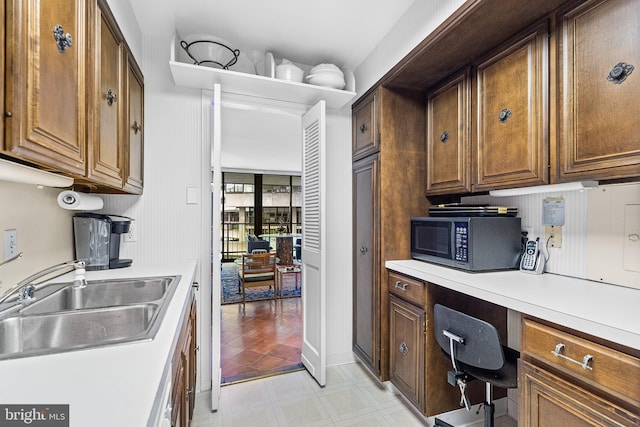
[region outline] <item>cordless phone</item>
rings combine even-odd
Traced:
[[[539,237],[535,240],[528,240],[526,244],[525,250],[522,256],[520,264],[520,270],[524,272],[536,274],[542,274],[544,267],[544,255],[542,255],[539,246]]]

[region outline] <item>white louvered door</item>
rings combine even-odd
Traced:
[[[302,297],[303,311],[302,363],[321,386],[326,384],[326,302],[325,246],[326,236],[325,222],[326,166],[326,107],[324,101],[320,101],[302,116],[302,132],[303,146],[302,173],[303,195],[302,212],[303,216],[302,233]]]

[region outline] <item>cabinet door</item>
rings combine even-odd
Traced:
[[[476,163],[474,191],[506,187],[546,184],[548,181],[548,26],[546,23],[518,38],[505,49],[496,53],[477,65],[477,120],[475,158]]]
[[[574,382],[569,382],[529,363],[521,360],[519,364],[519,389],[520,397],[518,425],[522,427],[541,427],[552,426],[575,427],[600,426],[640,426],[640,416],[624,409],[578,386]]]
[[[85,90],[86,2],[77,0],[19,1],[6,1],[6,53],[5,57],[6,65],[4,124],[5,128],[4,149],[9,155],[56,170],[83,176],[85,172],[85,147],[86,141]]]
[[[427,194],[445,194],[455,192],[467,192],[471,191],[470,182],[469,160],[470,124],[470,95],[469,72],[465,71],[444,84],[428,96],[427,107]]]
[[[353,193],[354,249],[353,258],[354,262],[353,323],[353,351],[373,373],[380,376],[380,288],[378,266],[377,228],[379,207],[378,192],[378,159],[375,155],[354,164],[353,179]]]
[[[357,159],[376,152],[379,150],[378,110],[377,94],[374,92],[362,100],[353,108],[352,127],[353,158]]]
[[[426,323],[424,310],[399,299],[392,295],[390,299],[390,350],[389,354],[390,366],[389,379],[403,394],[409,400],[422,412],[425,412],[424,401],[424,386],[425,372],[424,368],[425,342],[425,331]]]
[[[127,52],[127,69],[126,88],[125,92],[127,96],[127,116],[125,130],[125,139],[124,150],[126,161],[125,176],[126,176],[124,189],[129,193],[142,194],[143,187],[144,135],[143,118],[144,120],[144,87],[142,74],[139,69],[132,55]]]
[[[638,69],[632,74],[633,67],[640,67],[640,47],[637,30],[640,19],[640,2],[633,0],[595,0],[587,2],[559,17],[561,46],[559,104],[561,111],[559,138],[559,180],[623,178],[640,175],[640,121],[637,116],[640,109],[640,77]]]
[[[89,165],[87,175],[89,179],[118,188],[122,188],[124,171],[122,126],[123,118],[122,80],[123,70],[123,39],[112,16],[107,12],[100,1],[96,12],[95,27],[95,35],[96,39],[94,57],[95,62],[93,112],[93,118],[90,139]]]

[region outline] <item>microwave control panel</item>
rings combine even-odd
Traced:
[[[455,251],[454,253],[455,261],[464,262],[468,262],[468,238],[469,222],[455,222],[454,225],[455,229],[454,230]]]

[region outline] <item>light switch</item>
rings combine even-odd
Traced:
[[[187,187],[187,199],[186,203],[189,204],[198,204],[198,195],[197,188],[191,187]]]

